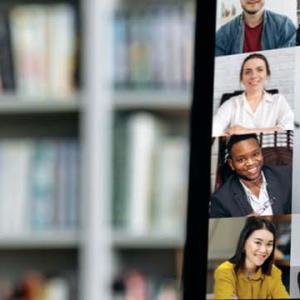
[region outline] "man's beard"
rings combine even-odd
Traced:
[[[263,10],[263,5],[258,7],[257,9],[257,6],[255,10],[254,6],[252,9],[247,9],[247,5],[241,5],[243,11],[246,13],[250,15],[254,15],[258,13]]]
[[[243,8],[244,12],[245,12],[250,15],[254,15],[258,13],[260,10],[255,10],[255,11],[244,9],[246,8]]]

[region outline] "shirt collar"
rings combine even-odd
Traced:
[[[246,280],[250,280],[257,281],[263,279],[264,279],[265,275],[262,273],[262,269],[260,266],[257,271],[250,277],[243,271],[239,272],[239,277]]]
[[[263,171],[261,171],[262,179],[262,184],[260,188],[260,190],[261,190],[266,188],[267,182]],[[240,178],[240,183],[241,183],[243,187],[246,191],[247,192],[252,194],[251,190],[243,183],[241,179]]]
[[[271,94],[266,91],[265,90],[263,96],[262,101],[263,101],[272,103],[274,100],[274,99],[272,95],[273,94]],[[243,92],[242,97],[243,101],[247,101],[245,92]]]
[[[273,102],[274,100],[274,96],[273,98],[272,94],[268,93],[269,92],[264,91],[263,101],[264,100],[267,102]]]

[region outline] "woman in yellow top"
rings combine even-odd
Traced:
[[[273,264],[275,247],[276,231],[274,224],[262,217],[251,216],[247,218],[245,225],[241,232],[235,254],[230,260],[223,263],[215,270],[214,277],[215,281],[214,290],[214,295],[215,299],[230,299],[234,300],[239,299],[288,299],[289,297],[285,287],[282,282],[281,275],[281,271]]]

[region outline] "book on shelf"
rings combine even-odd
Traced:
[[[30,141],[22,140],[17,141],[13,140],[6,140],[2,140],[0,144],[0,159],[1,163],[0,178],[0,193],[1,197],[0,208],[0,232],[3,233],[16,234],[28,232],[29,227],[28,222],[29,217],[28,202],[29,188],[30,184],[29,177],[30,168],[29,163],[32,153],[32,146]]]
[[[115,127],[114,178],[114,192],[113,219],[116,230],[125,230],[132,235],[145,236],[152,234],[177,236],[179,232],[183,232],[185,220],[185,206],[187,195],[186,191],[187,183],[187,138],[169,132],[167,124],[157,117],[149,113],[141,112],[117,118]]]
[[[44,6],[38,5],[32,5],[28,6],[18,6],[13,8],[10,15],[10,21],[12,36],[12,46],[13,54],[16,70],[16,76],[17,92],[22,95],[31,96],[43,96],[46,94],[47,70],[47,40],[46,36],[47,28],[47,12]]]
[[[68,283],[65,278],[59,277],[56,277],[48,279],[44,288],[45,300],[66,300],[70,299],[70,295],[69,290]]]
[[[114,202],[113,217],[116,227],[125,229],[135,234],[142,235],[148,232],[150,227],[151,183],[151,178],[153,163],[157,129],[157,124],[151,114],[141,113],[128,117],[120,117],[116,120],[115,133],[115,153],[114,155],[115,169],[114,173],[116,186],[114,188]]]
[[[41,140],[36,142],[34,149],[32,161],[31,184],[30,195],[32,200],[30,209],[31,215],[31,227],[35,230],[48,230],[53,226],[54,212],[54,207],[53,205],[55,197],[55,163],[56,149],[54,141],[46,140]]]
[[[11,34],[9,19],[9,14],[7,9],[2,8],[0,11],[0,68],[1,86],[1,90],[10,91],[14,91],[15,87],[15,73],[14,69],[12,53]]]
[[[74,8],[71,5],[61,4],[59,5],[54,5],[49,8],[48,15],[48,46],[50,46],[48,54],[48,90],[47,94],[52,96],[58,95],[64,97],[74,94],[75,79],[74,79],[76,63],[76,42],[75,21],[76,21]]]
[[[26,99],[31,97],[41,99],[48,97],[66,98],[72,95],[75,90],[75,70],[76,64],[75,60],[76,52],[76,20],[75,8],[70,4],[16,4],[4,10],[1,10],[0,17],[0,72],[2,80],[3,92],[14,92],[21,95]]]
[[[129,80],[129,68],[128,63],[129,63],[127,47],[128,43],[128,14],[125,12],[117,11],[115,15],[114,24],[114,36],[113,40],[114,44],[113,46],[114,52],[114,59],[115,63],[113,65],[113,75],[115,86],[119,88],[128,86]]]
[[[149,55],[148,53],[150,49],[147,46],[147,40],[150,28],[147,22],[148,20],[144,11],[138,13],[131,13],[129,16],[129,22],[128,26],[129,34],[128,45],[129,71],[129,81],[130,85],[134,88],[142,88],[148,85],[150,80],[149,58],[148,60]]]
[[[152,179],[155,154],[159,132],[158,123],[152,115],[144,113],[140,113],[132,116],[129,120],[128,149],[128,186],[127,204],[128,210],[128,215],[127,224],[129,232],[140,235],[144,235],[148,233],[150,229],[151,200],[153,196],[152,191]]]
[[[12,236],[39,231],[58,230],[64,231],[77,229],[79,225],[79,215],[78,210],[79,202],[78,198],[79,168],[79,162],[80,158],[78,141],[74,138],[56,139],[24,139],[19,140],[11,139],[2,139],[0,142],[0,195],[1,200],[0,205],[0,234]]]
[[[177,300],[181,299],[180,294],[179,283],[173,278],[165,279],[167,278],[161,278],[161,276],[155,276],[144,271],[137,269],[129,269],[128,271],[124,272],[124,274],[114,281],[112,294],[114,300],[148,300],[152,299],[159,300]]]
[[[79,200],[80,190],[79,180],[80,176],[80,147],[77,140],[73,139],[64,142],[66,150],[65,152],[67,157],[66,162],[66,167],[67,171],[66,178],[66,186],[65,184],[66,192],[66,196],[64,199],[64,218],[63,227],[71,229],[74,228],[79,228],[80,224],[79,208],[80,206]],[[62,166],[59,169],[60,173],[62,170]],[[58,182],[58,186],[60,185]]]
[[[155,192],[153,204],[153,227],[155,231],[168,234],[172,233],[174,237],[179,234],[183,235],[183,223],[185,222],[186,210],[186,205],[187,191],[188,165],[188,142],[186,137],[180,136],[169,136],[161,141],[159,148],[156,164],[154,179]]]
[[[74,272],[62,272],[62,274],[50,274],[44,273],[34,270],[29,270],[24,272],[25,273],[15,280],[10,278],[0,278],[0,299],[15,299],[38,300],[64,300],[75,299],[72,291],[74,284],[73,280]]]
[[[114,22],[114,46],[115,50],[114,69],[114,80],[116,88],[128,88],[137,89],[146,88],[179,89],[186,88],[191,83],[192,71],[192,63],[194,32],[195,13],[193,8],[188,5],[170,4],[164,5],[151,5],[145,9],[137,8],[128,11],[125,9],[116,11]]]

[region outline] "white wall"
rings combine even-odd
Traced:
[[[233,256],[235,251],[240,233],[245,223],[246,218],[242,217],[243,218],[229,218],[209,219],[209,227],[208,250],[208,259],[215,259],[228,260],[232,256]]]

